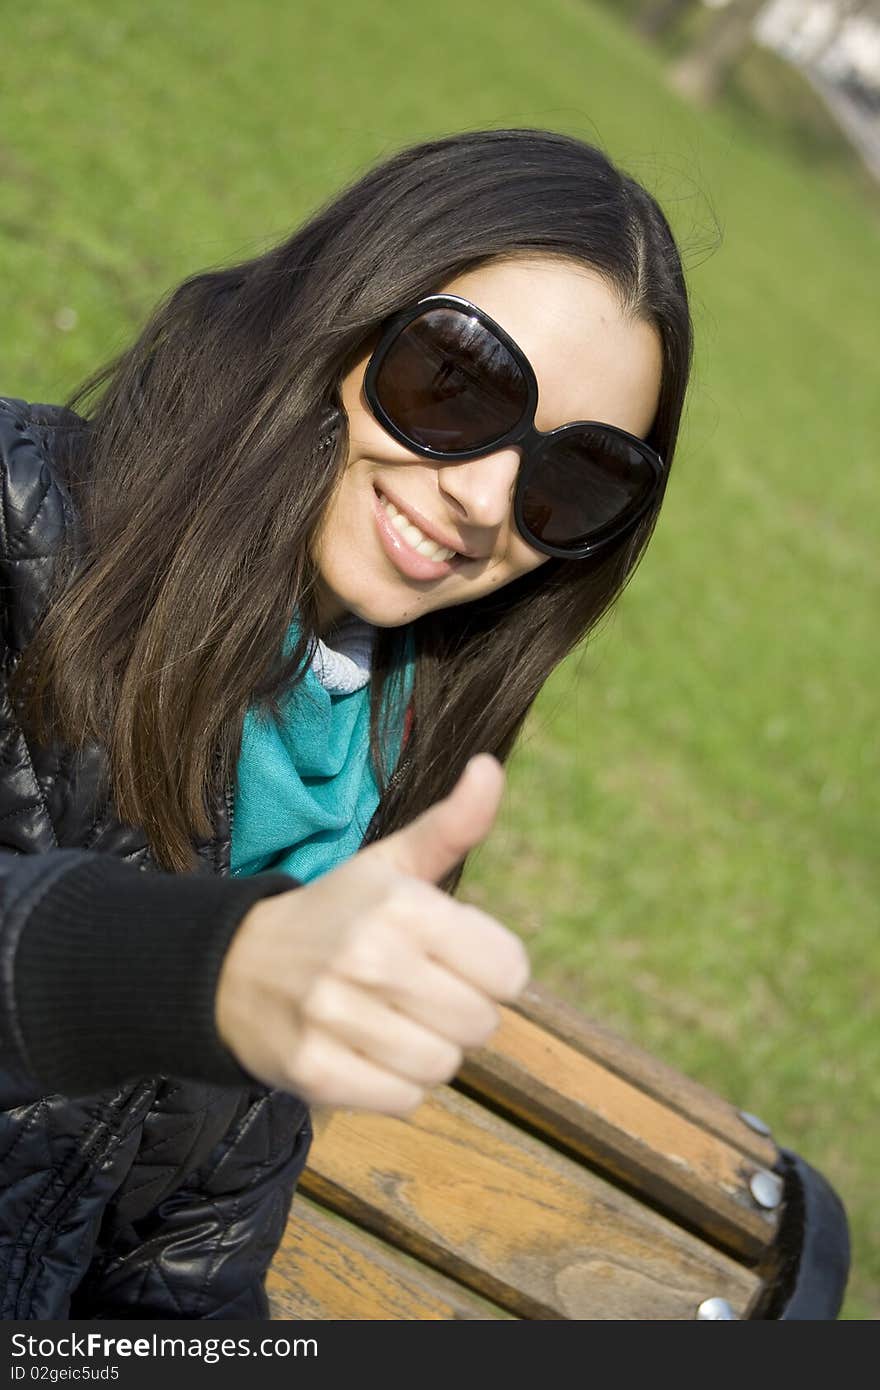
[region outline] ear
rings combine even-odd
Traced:
[[[323,409],[319,418],[318,436],[318,448],[322,450],[332,443],[340,426],[343,421],[345,413],[338,401],[334,397]]]

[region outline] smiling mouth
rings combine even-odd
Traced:
[[[392,527],[415,552],[427,559],[437,562],[449,562],[456,559],[463,560],[467,558],[459,552],[438,543],[424,533],[376,487],[375,491]]]

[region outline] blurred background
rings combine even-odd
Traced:
[[[0,0],[6,55],[0,87],[0,393],[60,402],[86,374],[126,345],[158,298],[193,271],[261,252],[375,160],[420,139],[473,127],[545,126],[596,142],[658,196],[678,235],[688,270],[697,328],[695,378],[663,515],[648,552],[612,618],[545,686],[510,766],[506,802],[491,840],[475,855],[461,891],[524,936],[538,977],[582,1009],[765,1120],[779,1141],[821,1168],[842,1194],[853,1226],[854,1266],[844,1317],[880,1317],[880,1248],[876,1183],[880,1105],[877,653],[880,388],[880,5],[847,0],[592,0],[446,0],[440,5],[348,0]]]

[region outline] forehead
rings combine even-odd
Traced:
[[[622,310],[616,292],[600,276],[588,268],[560,258],[524,257],[496,260],[448,280],[438,290],[463,296],[487,312],[518,344],[530,361],[538,381],[539,399],[535,425],[545,431],[578,419],[605,421],[644,438],[656,413],[662,363],[659,338],[653,326],[630,319]]]

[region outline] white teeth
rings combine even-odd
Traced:
[[[391,520],[392,524],[410,545],[420,554],[437,561],[449,560],[458,552],[440,545],[427,537],[400,512],[384,495],[380,494],[380,500]]]

